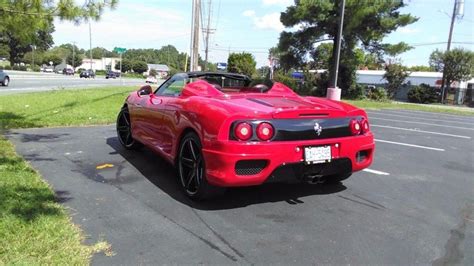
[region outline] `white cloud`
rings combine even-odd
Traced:
[[[254,24],[257,28],[262,29],[273,29],[280,32],[285,28],[281,22],[280,21],[280,13],[270,13],[272,14],[268,14],[261,17],[255,17],[254,20]]]
[[[267,6],[271,5],[275,5],[286,6],[284,7],[292,5],[294,2],[294,0],[263,0],[263,4]]]
[[[280,21],[280,13],[276,12],[277,13],[272,13],[261,16],[261,17],[257,16],[254,10],[247,10],[242,13],[243,16],[247,17],[252,18],[254,26],[259,29],[271,29],[280,32],[285,28],[281,22]]]
[[[118,6],[117,10],[107,10],[99,21],[92,23],[92,47],[98,46],[110,49],[116,46],[120,46],[130,48],[159,48],[164,44],[172,43],[178,46],[184,46],[177,49],[187,49],[185,45],[177,45],[175,43],[184,41],[189,35],[188,20],[184,14],[178,11],[164,8],[152,7],[139,4],[132,4],[124,3]],[[55,31],[53,35],[56,45],[63,43],[77,42],[78,47],[89,49],[89,29],[87,23],[77,26],[70,22],[61,22],[55,19]]]
[[[396,31],[402,34],[415,34],[420,32],[420,29],[416,28],[405,27],[401,27]]]
[[[254,17],[256,14],[254,10],[247,10],[243,12],[242,15],[246,17]]]

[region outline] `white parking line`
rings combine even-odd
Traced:
[[[376,170],[365,168],[367,169],[363,169],[362,171],[375,174],[380,175],[386,175],[386,176],[390,175],[389,173]]]
[[[418,124],[434,126],[442,127],[451,128],[461,129],[470,130],[474,131],[474,128],[461,127],[455,126],[445,125],[438,123],[438,124],[419,122],[402,120],[390,119],[375,117],[371,116],[373,117],[370,117],[370,120],[380,120],[397,122],[410,123],[414,124]]]
[[[380,115],[384,116],[390,116],[406,118],[417,119],[428,121],[436,121],[448,123],[454,123],[466,125],[464,124],[469,124],[469,122],[467,121],[457,121],[438,119],[421,117],[417,117],[406,115],[383,113],[378,112],[376,113],[368,111],[367,113],[369,113],[369,119],[371,118],[370,114]],[[446,119],[448,119],[447,117]]]
[[[471,139],[471,137],[467,136],[457,135],[444,133],[428,131],[421,130],[417,129],[403,128],[390,126],[378,125],[372,124],[371,127],[375,127],[392,129],[408,131],[423,133],[438,135],[452,137],[456,138]]]
[[[398,142],[390,141],[385,140],[375,139],[376,142],[379,142],[393,144],[398,145],[411,147],[418,148],[426,149],[430,150],[439,151],[445,151],[444,149],[431,147],[418,145],[411,144]]]
[[[434,114],[429,112],[421,111],[409,110],[411,111],[405,110],[389,110],[387,109],[383,111],[389,111],[391,112],[408,114],[413,113],[425,115],[428,117],[432,117],[432,115],[436,115],[440,117],[451,117],[460,119],[465,118],[470,119],[468,118],[472,118],[472,116],[452,115],[454,114],[438,113]],[[474,116],[474,111],[472,115]]]

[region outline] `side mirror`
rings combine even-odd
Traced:
[[[145,85],[141,87],[137,92],[138,96],[140,97],[144,95],[149,95],[153,93],[153,91],[150,85]]]

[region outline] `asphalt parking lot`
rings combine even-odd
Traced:
[[[60,201],[69,208],[75,223],[80,225],[85,232],[88,244],[104,239],[111,244],[115,255],[110,257],[100,254],[93,257],[93,264],[341,264],[431,264],[440,265],[451,264],[474,265],[474,116],[469,117],[402,110],[368,111],[377,146],[374,164],[368,170],[356,173],[342,184],[330,186],[277,184],[229,190],[223,197],[204,203],[190,202],[179,190],[172,167],[146,149],[139,151],[127,151],[121,148],[115,135],[114,126],[14,130],[8,133],[18,152],[26,158],[54,188]]]

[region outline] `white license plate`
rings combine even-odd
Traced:
[[[306,163],[322,163],[329,162],[331,159],[331,146],[319,146],[317,147],[305,147],[304,154],[304,158]]]

